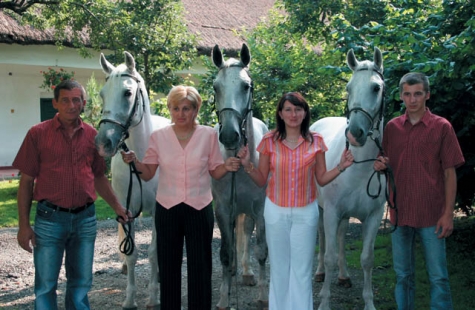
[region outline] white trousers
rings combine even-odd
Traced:
[[[265,221],[266,237],[269,252],[270,270],[269,310],[313,310],[312,278],[313,262],[316,245],[318,213],[318,202],[316,201],[304,207],[282,207],[278,206],[266,198],[264,214]]]

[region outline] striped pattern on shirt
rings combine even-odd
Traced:
[[[446,119],[433,114],[427,109],[420,121],[412,125],[406,114],[398,117],[388,122],[383,135],[383,148],[389,160],[389,164],[393,170],[395,178],[396,194],[396,205],[398,209],[398,225],[420,228],[434,226],[445,210],[444,170],[453,167],[457,168],[465,162],[456,136],[452,126]],[[391,209],[391,222],[395,224],[395,211]]]
[[[266,192],[267,197],[275,204],[284,207],[303,207],[316,200],[318,194],[315,174],[316,156],[317,152],[326,152],[327,148],[321,135],[317,133],[312,133],[314,141],[312,143],[300,137],[296,149],[291,149],[280,140],[275,140],[273,136],[275,131],[271,131],[264,136],[257,149],[260,153],[270,157],[270,177]]]
[[[70,137],[60,122],[57,113],[54,118],[35,125],[28,132],[12,165],[23,173],[36,179],[33,198],[38,201],[45,200],[65,208],[70,208],[84,205],[95,201],[96,195],[94,179],[104,175],[106,168],[105,161],[97,152],[94,141],[97,131],[91,126],[81,121],[74,135]]]

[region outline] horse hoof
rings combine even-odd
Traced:
[[[255,279],[254,275],[243,275],[242,277],[242,281],[245,286],[255,286],[257,283]]]
[[[352,287],[352,283],[350,278],[343,278],[345,279],[338,278],[338,282],[337,285],[340,286],[344,287],[345,288],[350,288]]]
[[[315,274],[314,278],[316,282],[324,282],[325,278],[325,273],[320,273],[322,274]]]
[[[257,305],[258,306],[257,309],[260,310],[268,310],[269,305],[268,301],[258,300]]]

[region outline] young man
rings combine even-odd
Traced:
[[[446,119],[432,114],[426,106],[426,102],[430,98],[429,79],[421,73],[408,73],[402,77],[399,84],[401,97],[406,107],[406,113],[390,121],[386,126],[383,138],[383,148],[387,156],[378,158],[373,167],[378,171],[386,169],[386,163],[393,169],[397,194],[396,200],[398,213],[391,209],[391,221],[393,225],[397,223],[397,229],[392,235],[393,263],[397,278],[395,293],[398,309],[414,309],[415,281],[415,261],[414,254],[415,237],[419,236],[425,255],[426,267],[431,285],[430,294],[431,298],[430,309],[453,309],[446,260],[445,239],[451,235],[453,228],[453,215],[456,193],[456,174],[455,169],[465,162],[454,131],[451,125]]]
[[[118,201],[105,174],[106,165],[95,149],[94,139],[97,131],[88,124],[83,123],[79,116],[86,102],[84,88],[76,81],[66,80],[57,85],[54,91],[53,107],[59,111],[54,118],[33,126],[28,132],[12,165],[21,171],[21,176],[18,194],[19,227],[18,236],[18,243],[25,250],[33,253],[35,269],[35,310],[50,310],[58,308],[56,292],[58,279],[64,252],[67,281],[65,309],[90,309],[87,293],[91,289],[93,259],[96,234],[96,220],[94,203],[97,191],[124,221],[128,221],[128,215],[124,207]],[[30,226],[29,219],[32,200],[38,201],[34,229]]]

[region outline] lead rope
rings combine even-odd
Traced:
[[[396,188],[394,178],[394,174],[392,169],[389,164],[385,163],[387,168],[382,172],[385,174],[387,181],[387,185],[385,188],[385,195],[388,209],[393,209],[396,214],[395,224],[389,233],[393,233],[397,229],[398,223],[398,209],[396,203]],[[367,184],[367,195],[375,200],[380,195],[382,187],[380,177],[381,172],[375,170],[370,177]],[[370,194],[369,189],[370,185],[373,178],[377,173],[378,177],[378,185],[379,183],[377,194]],[[384,156],[384,152],[378,138],[374,138],[376,139],[372,139],[375,143],[379,150],[381,155]],[[375,158],[373,159],[368,159],[360,161],[353,161],[357,164],[361,163],[379,161]],[[393,204],[391,203],[389,190],[390,186],[393,194]],[[386,224],[388,217],[387,213],[384,223],[384,227],[386,230]],[[349,146],[349,142],[346,138],[346,149],[348,150]]]
[[[237,208],[236,206],[237,202],[236,179],[236,172],[233,171],[232,174],[231,187],[230,204],[231,208],[230,217],[230,223],[232,223],[232,227],[235,232],[231,233],[232,239],[231,243],[233,244],[233,251],[234,255],[233,260],[236,264],[235,284],[236,290],[236,310],[239,310],[239,303],[238,280],[237,282],[238,274],[237,275],[238,264],[237,249],[235,233],[236,223],[236,218],[237,214],[235,214]],[[229,288],[228,293],[228,300],[232,299],[231,298],[231,288]],[[237,156],[237,153],[234,155]]]
[[[130,208],[130,203],[132,194],[133,180],[134,173],[139,183],[140,189],[140,194],[141,200],[140,207],[137,213],[131,217],[134,219],[138,217],[142,211],[143,207],[142,186],[140,176],[141,172],[136,169],[135,162],[129,162],[129,183],[126,202],[126,212],[128,215]],[[131,220],[125,223],[121,223],[122,227],[124,231],[125,235],[124,239],[120,242],[119,248],[120,252],[128,256],[132,254],[135,248],[135,245],[131,231],[132,224]],[[121,148],[126,152],[130,151],[129,150],[125,142],[121,142]],[[128,137],[128,134],[123,135]],[[118,216],[116,220],[119,220]]]

